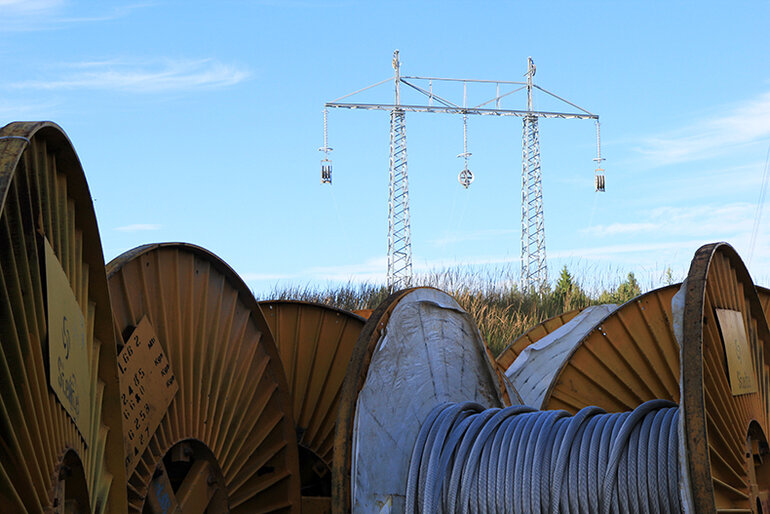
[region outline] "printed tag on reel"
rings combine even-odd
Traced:
[[[68,278],[50,243],[43,237],[46,280],[49,373],[49,383],[57,398],[74,422],[87,446],[90,440],[91,392],[90,359],[86,339],[85,318],[76,298]]]
[[[123,348],[118,356],[118,366],[121,390],[121,405],[123,416],[125,462],[127,473],[132,472],[158,426],[166,413],[167,409],[179,387],[167,358],[149,321],[145,315],[127,339]]]
[[[725,350],[730,385],[733,396],[758,392],[754,378],[752,358],[746,334],[742,313],[737,311],[722,309],[715,309]]]

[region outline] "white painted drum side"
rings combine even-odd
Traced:
[[[352,511],[356,513],[374,513],[403,512],[407,473],[413,445],[422,423],[433,408],[440,402],[474,401],[488,407],[502,407],[497,382],[476,325],[467,313],[448,295],[437,290],[425,288],[416,290],[403,297],[395,308],[373,354],[367,376],[358,397],[354,422],[351,479]]]
[[[618,307],[615,303],[588,307],[570,321],[526,348],[517,357],[505,373],[521,397],[524,404],[539,409],[543,409],[543,402],[551,384],[584,336]]]

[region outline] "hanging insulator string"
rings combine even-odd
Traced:
[[[324,157],[321,161],[321,183],[327,183],[331,184],[332,180],[332,166],[331,161],[328,157],[328,152],[334,150],[328,146],[328,108],[324,108],[323,115],[323,132],[324,142],[323,147],[319,148],[319,151],[324,151]]]

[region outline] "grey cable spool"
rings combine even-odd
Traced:
[[[415,288],[394,293],[376,309],[365,325],[352,356],[342,389],[335,438],[332,485],[332,511],[338,513],[351,511],[358,512],[403,512],[407,473],[413,445],[423,421],[437,403],[472,400],[489,407],[502,407],[495,376],[476,325],[469,315],[447,294],[433,288]]]

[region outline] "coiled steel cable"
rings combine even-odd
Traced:
[[[598,407],[586,407],[573,416],[564,411],[537,411],[527,406],[487,409],[476,403],[441,404],[432,410],[420,431],[412,453],[406,491],[406,513],[558,513],[637,513],[652,514],[681,512],[679,497],[678,426],[679,409],[674,403],[663,400],[651,400],[630,412],[608,414]]]

